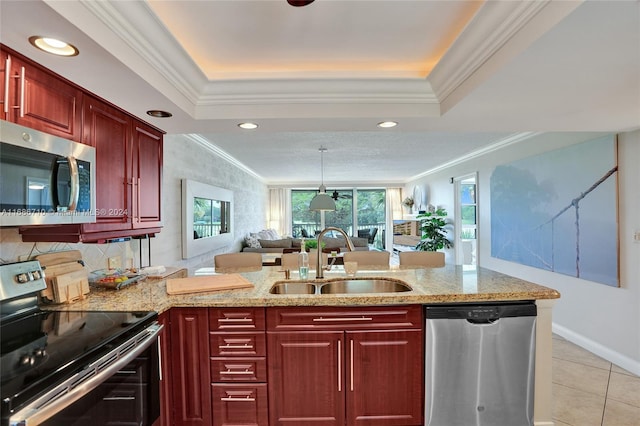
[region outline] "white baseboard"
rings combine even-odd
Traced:
[[[562,326],[553,323],[552,328],[553,333],[557,334],[562,337],[575,344],[595,354],[636,375],[640,376],[640,361],[635,360],[610,349]]]
[[[553,421],[549,422],[550,421],[538,422],[534,421],[534,426],[553,426],[556,424]]]

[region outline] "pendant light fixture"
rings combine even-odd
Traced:
[[[324,184],[324,174],[323,155],[328,149],[320,146],[319,150],[321,154],[321,184],[319,188],[319,192],[312,200],[309,207],[310,211],[336,211],[336,206],[335,202],[326,192],[326,188]]]

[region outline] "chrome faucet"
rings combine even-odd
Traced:
[[[322,255],[322,246],[321,244],[323,236],[329,231],[336,231],[342,234],[345,238],[348,251],[355,251],[354,245],[348,235],[342,229],[335,227],[327,227],[318,234],[317,239],[317,248],[318,252],[317,254],[316,275],[316,279],[320,279],[323,278]]]

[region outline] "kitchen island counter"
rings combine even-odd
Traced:
[[[467,270],[460,266],[448,265],[441,268],[419,269],[404,269],[395,265],[385,270],[359,270],[356,278],[384,277],[403,281],[411,286],[411,291],[392,293],[380,293],[297,295],[270,294],[269,290],[274,283],[285,280],[285,275],[280,266],[264,267],[260,271],[238,273],[253,284],[253,288],[174,295],[167,295],[167,279],[148,279],[117,291],[94,288],[84,300],[62,306],[56,305],[55,310],[124,311],[146,311],[153,310],[161,313],[173,308],[204,308],[310,306],[375,306],[489,302],[535,300],[537,307],[535,346],[534,425],[552,426],[552,382],[551,378],[552,312],[553,305],[560,295],[556,290],[483,268]],[[325,280],[345,277],[344,270],[339,269],[325,273]],[[191,275],[212,274],[212,269],[202,268]],[[290,282],[297,282],[297,273],[292,272]],[[182,276],[186,276],[186,270],[182,270]],[[180,274],[170,276],[178,278]]]
[[[88,297],[75,303],[55,306],[57,310],[153,310],[162,312],[174,307],[237,307],[260,306],[358,306],[410,304],[456,303],[556,299],[561,296],[556,290],[483,268],[466,270],[461,266],[448,265],[441,268],[415,269],[405,269],[395,266],[382,270],[359,270],[356,278],[384,277],[403,281],[411,286],[412,291],[393,293],[374,293],[303,295],[270,294],[269,290],[275,282],[285,281],[284,273],[279,266],[264,267],[259,271],[238,273],[254,284],[253,288],[172,295],[166,293],[166,279],[147,279],[136,284],[116,291],[92,288]],[[340,267],[325,273],[324,281],[346,277]],[[196,275],[205,275],[214,271],[206,268],[196,271]],[[297,282],[297,273],[292,272],[290,282]]]

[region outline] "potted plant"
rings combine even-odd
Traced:
[[[445,248],[452,248],[452,243],[446,236],[446,232],[445,227],[448,225],[444,219],[447,215],[446,209],[439,208],[432,212],[427,212],[419,215],[415,218],[421,219],[420,228],[422,233],[421,240],[417,245],[415,250],[426,251],[436,251]]]
[[[306,251],[317,249],[317,240],[315,239],[305,239],[305,247]],[[322,244],[322,248],[324,249],[326,245],[326,244],[323,240]]]

